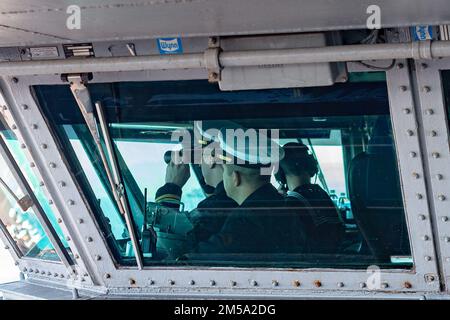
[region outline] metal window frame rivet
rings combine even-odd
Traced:
[[[72,206],[73,205],[75,204],[75,201],[70,199],[67,201],[67,204]]]
[[[233,288],[234,287],[237,285],[237,282],[232,280],[231,279],[230,284]]]
[[[444,237],[444,241],[447,243],[450,243],[450,237],[446,236],[448,237]]]
[[[78,218],[78,223],[81,224],[85,223],[84,222],[84,220],[80,218],[79,220]]]
[[[53,204],[53,200],[49,199],[48,203],[51,205]]]
[[[398,63],[397,66],[398,69],[403,69],[404,68],[404,64],[402,63]]]
[[[424,257],[425,261],[429,261],[428,262],[432,260],[431,256],[426,256]]]
[[[417,173],[416,172],[412,173],[412,175],[415,179],[419,179],[420,177],[421,176]]]
[[[434,114],[434,110],[432,109],[426,109],[425,112],[426,115],[433,115]]]
[[[442,180],[443,179],[443,175],[441,174],[436,174],[435,177],[437,180]]]
[[[340,288],[344,287],[344,283],[343,282],[339,282],[338,281],[337,286]]]
[[[58,273],[54,273],[54,277],[58,277]]]
[[[45,275],[47,273],[45,271],[41,271],[41,275]]]
[[[382,289],[387,289],[389,286],[389,284],[387,283],[382,283],[381,286]]]
[[[25,104],[23,104],[22,107],[23,110],[28,110],[29,108],[29,106]]]
[[[23,272],[27,272],[27,268],[25,266],[23,269]]]
[[[279,284],[280,283],[276,280],[273,280],[272,282],[272,286],[277,287]]]
[[[3,105],[2,108],[3,111],[7,111],[8,109],[9,108],[5,105]]]
[[[436,159],[440,157],[440,153],[438,152],[434,152],[431,154],[434,159]]]
[[[94,257],[96,261],[100,261],[101,260],[101,256],[99,255],[95,255]]]
[[[408,87],[404,85],[403,85],[399,87],[400,91],[405,92],[408,90]]]
[[[430,131],[430,136],[435,137],[437,136],[437,132],[435,130],[431,130],[433,131]]]
[[[60,181],[59,184],[60,187],[65,187],[66,185],[67,184],[63,181]]]
[[[10,80],[14,83],[17,84],[19,81],[20,80],[16,77],[14,77]]]
[[[60,218],[58,218],[57,221],[59,224],[62,223],[62,219]]]
[[[17,262],[16,260],[14,263],[15,266],[18,266],[19,264],[18,260]]]
[[[427,67],[429,66],[425,63],[421,63],[422,70],[423,69],[429,68]]]
[[[410,114],[411,113],[411,109],[409,108],[404,108],[403,111],[404,114]]]
[[[299,287],[301,284],[302,283],[298,280],[294,280],[293,279],[292,284],[294,287]]]
[[[92,242],[93,240],[93,238],[91,237],[87,237],[86,240],[88,242]]]
[[[210,280],[210,284],[211,286],[215,286],[216,284],[215,280]]]
[[[35,167],[35,163],[33,162],[31,162],[30,165],[30,167],[33,167],[31,168]]]
[[[412,288],[412,285],[409,281],[405,281],[403,285],[405,287],[403,288],[410,289]]]
[[[111,274],[107,273],[105,274],[104,275],[105,280],[106,279],[110,279],[111,278]]]
[[[417,199],[421,200],[422,198],[423,200],[423,195],[419,193],[417,194],[416,195]]]
[[[50,162],[49,165],[49,167],[54,169],[55,167],[56,169],[56,164],[54,162]]]
[[[18,127],[14,124],[12,124],[11,127],[12,130],[16,130],[17,128]]]
[[[431,92],[431,87],[429,86],[425,86],[422,88],[423,92],[428,92],[426,93]]]
[[[31,128],[34,130],[38,129],[38,125],[36,124],[31,124]]]
[[[137,280],[130,278],[128,283],[130,284],[128,285],[136,285],[136,281]]]
[[[77,254],[74,255],[75,259],[79,259],[81,257]]]
[[[425,235],[422,237],[423,242],[424,241],[428,241],[429,240],[429,236]]]
[[[413,151],[412,150],[409,154],[411,155],[409,156],[413,158],[417,156],[417,153]]]
[[[255,280],[251,280],[251,285],[254,286],[258,286],[258,282]]]
[[[71,239],[68,235],[66,238],[67,241],[71,241]]]
[[[409,136],[413,136],[414,135],[414,131],[409,129],[409,130],[406,131],[407,135]]]
[[[154,280],[150,280],[149,283],[150,285],[154,285],[155,283],[155,281]]]
[[[38,274],[39,272],[39,270],[37,269],[35,269],[35,273]]]
[[[195,285],[195,281],[194,280],[190,280],[189,283],[191,285]]]
[[[445,201],[446,199],[446,197],[444,195],[440,194],[441,195],[437,195],[439,196],[437,197],[439,201]]]
[[[29,270],[30,274],[31,273],[34,271],[31,267]]]
[[[43,149],[47,149],[48,147],[48,145],[46,144],[41,144],[41,148]]]
[[[426,220],[426,216],[422,214],[421,214],[418,216],[421,221],[422,221]]]
[[[47,272],[47,276],[51,276],[53,274],[51,272]]]
[[[322,287],[322,284],[320,280],[315,280],[314,282],[314,286],[317,287]]]
[[[26,145],[22,143],[20,146],[21,149],[26,149]]]
[[[442,222],[446,222],[450,219],[446,216],[442,216],[441,218]]]
[[[61,273],[60,278],[64,278],[66,277],[62,274]]]
[[[5,245],[7,246],[4,246],[4,249],[7,250],[9,249],[9,246]]]
[[[42,181],[40,181],[39,184],[40,187],[42,187],[46,184]]]
[[[168,280],[169,285],[174,285],[175,283],[176,282],[172,280]]]

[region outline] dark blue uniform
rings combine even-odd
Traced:
[[[238,208],[232,209],[221,230],[206,241],[200,242],[195,251],[199,253],[281,253],[296,252],[298,253],[306,251],[306,242],[304,230],[298,217],[297,213],[286,205],[286,201],[271,184],[268,183],[257,190],[246,199]]]

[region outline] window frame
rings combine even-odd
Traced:
[[[433,234],[430,219],[420,220],[419,216],[428,212],[428,195],[424,179],[421,147],[417,134],[407,135],[408,130],[415,130],[416,126],[415,105],[410,74],[407,61],[398,60],[395,68],[386,72],[390,111],[398,162],[405,211],[414,265],[412,270],[383,269],[381,275],[382,287],[378,290],[370,290],[361,285],[371,276],[366,270],[344,269],[297,269],[293,270],[264,268],[201,267],[146,267],[138,272],[137,267],[120,267],[115,261],[82,194],[65,158],[56,142],[53,132],[31,93],[30,86],[48,84],[62,84],[59,75],[17,77],[18,82],[8,81],[7,86],[16,100],[13,106],[13,119],[34,119],[40,128],[39,134],[30,135],[31,130],[29,125],[19,127],[19,131],[25,133],[24,140],[33,148],[37,149],[44,143],[49,146],[45,151],[34,154],[36,166],[46,184],[49,194],[59,200],[54,203],[58,210],[57,217],[61,215],[64,228],[72,238],[70,246],[75,242],[83,253],[79,260],[89,267],[90,278],[95,278],[96,283],[109,288],[112,293],[130,290],[151,294],[183,295],[201,293],[224,295],[270,294],[296,297],[320,291],[327,295],[337,290],[349,293],[354,291],[377,295],[387,292],[438,292],[440,288]],[[208,79],[205,70],[169,70],[158,72],[123,72],[95,73],[92,83],[99,82],[179,80]],[[373,70],[348,63],[349,70],[353,72],[364,72]],[[50,169],[47,162],[53,158],[57,168]],[[66,188],[58,188],[58,181],[66,182]],[[411,172],[417,172],[422,179],[412,178]],[[411,150],[415,150],[416,156],[413,162],[410,156]],[[68,201],[74,201],[74,206],[67,206]],[[300,281],[300,286],[292,285],[296,280]],[[427,235],[429,240],[423,241],[423,235]],[[411,109],[409,113],[404,112],[405,107]],[[73,247],[74,254],[80,251]],[[417,198],[417,193],[421,193],[421,199]],[[23,105],[29,106],[24,111]],[[275,287],[274,280],[279,284]]]

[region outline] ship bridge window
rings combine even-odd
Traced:
[[[106,125],[108,135],[101,134],[102,150],[107,154],[109,136],[113,156],[105,164],[68,85],[42,85],[33,88],[44,114],[49,121],[72,171],[97,219],[117,261],[122,265],[136,265],[136,259],[129,232],[108,178],[108,171],[114,172],[114,158],[130,210],[145,266],[207,266],[297,268],[365,268],[374,264],[384,268],[412,268],[412,260],[389,112],[386,84],[383,79],[316,88],[261,90],[222,92],[214,85],[202,80],[182,81],[95,83],[88,85],[92,101],[98,102],[106,121],[96,112],[98,126]],[[269,144],[269,152],[248,147],[254,137]],[[242,148],[235,146],[232,141],[245,141]],[[236,134],[227,140],[225,132]]]

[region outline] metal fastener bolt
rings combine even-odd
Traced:
[[[79,259],[81,257],[77,254],[75,254],[75,259]]]
[[[66,238],[67,241],[70,241],[71,239],[68,235]]]
[[[251,283],[252,286],[258,286],[258,284],[256,280],[252,280]]]
[[[211,286],[215,286],[216,284],[217,283],[213,280],[210,280],[210,284]]]
[[[67,204],[70,205],[74,205],[75,204],[74,200],[71,200],[71,199],[67,201]]]
[[[17,128],[18,127],[14,124],[12,124],[11,127],[12,130],[16,130]]]
[[[432,155],[432,157],[436,159],[440,157],[440,154],[437,152],[433,152]]]
[[[425,114],[428,115],[432,115],[434,113],[433,109],[427,109],[426,111],[425,109]]]
[[[133,279],[129,279],[129,284],[131,285],[135,285],[136,283],[137,282]]]
[[[41,148],[43,149],[47,149],[48,148],[47,144],[41,144]]]
[[[431,131],[430,132],[430,136],[434,137],[437,136],[437,132],[433,130]]]
[[[421,63],[421,67],[424,69],[425,69],[429,66],[425,63]]]
[[[408,136],[413,136],[414,134],[415,133],[411,130],[407,130],[406,132]]]
[[[321,281],[317,280],[316,281],[315,279],[314,284],[316,287],[321,287],[322,285]]]
[[[337,286],[340,288],[344,287],[344,283],[343,282],[339,282],[338,281]]]
[[[79,220],[78,218],[78,223],[80,224],[84,223],[84,220],[80,218]]]
[[[421,214],[421,215],[418,216],[421,221],[422,219],[422,221],[426,219],[426,216]]]
[[[101,256],[100,255],[96,255],[94,256],[95,260],[100,261],[101,260]]]
[[[428,241],[429,239],[430,238],[426,235],[425,234],[422,238],[423,241]]]
[[[54,273],[54,277],[58,277],[58,273]]]
[[[424,257],[425,261],[431,261],[431,257],[430,256],[426,256]]]
[[[38,129],[38,125],[37,124],[33,124],[32,123],[31,128],[35,130]]]
[[[58,218],[57,221],[59,224],[62,223],[62,219],[60,218]]]
[[[428,93],[429,91],[430,93],[431,89],[429,86],[424,86],[423,89],[423,91]]]
[[[443,222],[446,222],[450,219],[446,216],[442,216],[441,219]]]
[[[59,184],[60,187],[65,187],[66,185],[67,184],[63,181],[60,181]]]
[[[295,287],[299,287],[301,284],[299,280],[294,280],[292,283],[293,286]]]
[[[237,285],[237,282],[232,280],[231,282],[230,280],[230,284],[233,288],[234,287]]]
[[[400,86],[400,90],[403,92],[406,92],[408,88],[406,87],[408,86]]]
[[[10,249],[8,248],[10,247],[6,245],[4,248],[6,250]]]
[[[10,80],[12,80],[12,82],[17,84],[19,81],[20,80],[16,77],[14,77]]]
[[[402,63],[398,63],[397,66],[398,69],[402,69],[404,66],[404,64]]]
[[[37,268],[35,271],[36,274],[40,272],[39,271]]]
[[[403,111],[404,114],[410,114],[411,113],[411,109],[407,108],[404,108]]]
[[[410,282],[406,281],[405,283],[404,281],[404,288],[408,289],[412,288],[412,284]]]
[[[194,280],[190,280],[189,284],[191,285],[195,285],[195,281]]]
[[[47,273],[45,271],[41,271],[41,274],[44,275]]]
[[[23,106],[22,104],[22,109],[25,110],[29,109],[28,105],[24,104]]]
[[[446,197],[445,196],[441,194],[440,196],[439,194],[437,198],[439,199],[437,200],[444,201],[446,200]]]
[[[43,181],[40,181],[39,184],[39,186],[43,187],[45,185]]]
[[[53,204],[53,200],[50,199],[48,202],[51,206]]]
[[[412,175],[415,179],[419,179],[420,177],[421,176],[417,173],[415,171]]]
[[[382,289],[385,289],[389,287],[388,283],[382,283],[381,286]]]
[[[93,240],[93,238],[92,237],[88,237],[86,238],[87,242],[92,242]]]
[[[154,280],[150,280],[149,283],[150,285],[154,285],[155,283],[155,281]]]
[[[51,276],[52,274],[53,273],[49,272],[48,271],[47,276]]]
[[[278,281],[274,280],[272,282],[272,286],[276,287],[277,286],[279,285]]]
[[[450,241],[450,237],[444,237],[444,241],[447,243],[449,243]]]
[[[416,194],[417,199],[419,199],[419,200],[423,198],[423,195],[421,194]]]
[[[168,281],[169,285],[174,285],[175,283],[175,281],[171,280]]]
[[[443,179],[443,175],[441,174],[436,174],[435,177],[437,180],[442,180]]]
[[[25,144],[21,144],[20,146],[23,150],[24,148],[25,150],[26,146]]]
[[[417,153],[413,151],[410,152],[410,157],[413,158],[417,156]]]
[[[18,260],[17,262],[16,260],[14,263],[15,266],[18,266],[19,264]]]
[[[35,163],[33,162],[31,162],[30,165],[30,167],[33,167],[31,168],[35,167]]]
[[[25,266],[23,269],[23,272],[27,272],[27,268]]]
[[[34,271],[31,267],[29,270],[30,274],[31,273]]]
[[[61,273],[60,278],[64,278],[66,277],[62,274]]]
[[[56,164],[52,162],[49,163],[50,168],[56,168]]]

